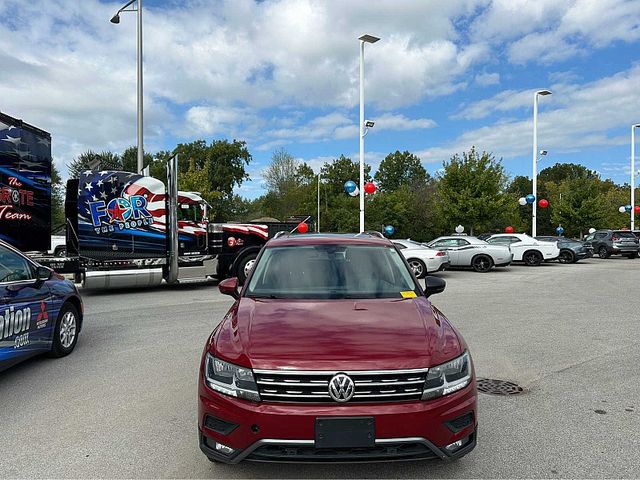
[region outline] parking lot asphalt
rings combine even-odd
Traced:
[[[447,271],[437,275],[447,280],[447,291],[431,299],[464,334],[472,353],[478,377],[515,381],[527,390],[519,396],[479,395],[479,440],[475,451],[455,463],[419,462],[355,465],[281,465],[245,463],[233,466],[209,463],[197,445],[196,402],[197,371],[205,339],[233,302],[220,294],[213,283],[121,292],[83,292],[86,320],[75,353],[62,359],[35,358],[0,374],[0,477],[13,477],[294,478],[563,477],[637,477],[640,473],[640,347],[640,303],[638,295],[640,260],[614,259],[590,259],[574,265],[546,264],[539,267],[514,266],[484,274],[467,271]]]

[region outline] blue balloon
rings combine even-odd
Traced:
[[[627,205],[625,206],[625,210],[627,213],[631,212],[632,208],[632,206],[631,205]]]
[[[535,196],[532,194],[528,194],[525,198],[527,203],[529,204],[533,204],[535,201]]]
[[[345,181],[344,188],[346,193],[350,194],[354,192],[356,190],[357,186],[355,182],[350,180],[346,182]]]
[[[561,236],[562,236],[565,230],[564,229],[562,226],[558,226],[556,229],[556,233]]]
[[[391,225],[387,225],[386,227],[385,225],[384,231],[387,236],[390,236],[394,234],[395,230],[395,228]]]

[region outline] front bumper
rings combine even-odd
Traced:
[[[476,380],[461,391],[434,400],[392,403],[344,404],[255,403],[221,395],[200,383],[199,392],[199,445],[204,454],[211,459],[227,463],[237,463],[243,460],[269,462],[359,462],[437,459],[449,460],[459,458],[470,452],[476,446],[477,408]],[[364,448],[315,448],[316,417],[342,417],[372,416],[375,422],[375,446]],[[446,446],[460,440],[464,441],[458,449],[447,450]],[[216,442],[234,450],[223,452],[216,448]],[[215,417],[215,422],[207,421]]]

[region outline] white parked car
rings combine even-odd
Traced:
[[[432,249],[427,247],[420,243],[407,239],[409,240],[393,240],[393,242],[400,250],[403,255],[407,260],[414,273],[417,278],[424,278],[427,274],[443,270],[450,265],[450,260],[448,255],[445,251]]]
[[[461,235],[457,236],[446,236],[440,237],[426,244],[429,248],[444,250],[448,253],[452,267],[471,267],[477,272],[488,272],[494,267],[504,267],[510,265],[513,259],[513,255],[509,247],[505,245],[491,244],[472,236]]]
[[[549,261],[557,259],[560,253],[557,242],[549,242],[537,240],[526,234],[496,234],[489,237],[486,241],[490,244],[509,246],[513,255],[513,261],[523,262],[527,265],[534,266],[538,266],[544,261]]]

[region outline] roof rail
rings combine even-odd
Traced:
[[[289,232],[285,231],[279,231],[274,235],[273,239],[276,239],[280,237],[285,235],[289,235]]]
[[[375,236],[379,238],[386,238],[381,232],[375,231],[364,231],[366,232],[362,232],[371,236]]]

